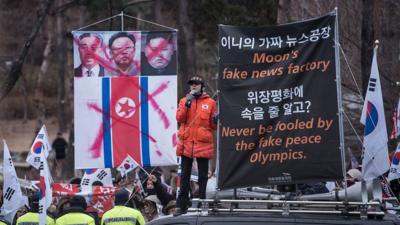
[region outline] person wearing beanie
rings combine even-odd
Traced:
[[[33,193],[29,198],[29,212],[19,217],[16,222],[16,225],[31,224],[39,224],[39,193],[37,192],[35,193]],[[53,225],[55,224],[54,219],[48,216],[47,217],[47,225]]]
[[[101,221],[101,225],[144,225],[145,221],[143,216],[140,211],[129,207],[125,206],[129,200],[130,193],[126,189],[122,188],[122,189],[116,192],[115,196],[114,207],[108,211],[104,214]]]
[[[85,198],[81,196],[74,196],[70,201],[70,207],[65,210],[65,214],[60,216],[56,221],[56,225],[70,225],[74,224],[87,225],[93,225],[97,224],[95,218],[85,212],[87,205]]]
[[[174,216],[180,215],[186,213],[189,203],[189,194],[190,180],[193,161],[196,158],[198,169],[199,199],[205,199],[206,195],[206,189],[208,177],[208,168],[209,160],[214,157],[214,131],[217,127],[216,119],[218,114],[216,102],[204,91],[205,85],[203,78],[199,76],[192,76],[188,82],[190,88],[190,92],[186,96],[180,99],[178,109],[176,113],[176,119],[179,124],[178,141],[176,152],[181,158],[181,176],[180,191],[176,203],[177,208]]]
[[[361,170],[355,169],[351,169],[347,171],[346,175],[346,179],[347,185],[348,187],[354,184],[358,181],[361,181],[362,177],[362,175],[360,171]]]

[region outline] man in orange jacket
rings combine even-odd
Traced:
[[[194,76],[189,81],[190,89],[190,93],[180,100],[176,116],[177,121],[180,127],[178,134],[177,156],[181,156],[181,179],[180,190],[176,204],[177,208],[174,215],[180,215],[187,212],[189,201],[189,186],[193,159],[196,158],[198,169],[199,197],[204,200],[206,196],[206,189],[208,177],[208,167],[209,159],[212,159],[214,155],[214,148],[213,133],[216,128],[217,107],[216,103],[208,94],[204,92],[204,80],[198,76]]]

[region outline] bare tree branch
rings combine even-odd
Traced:
[[[49,10],[54,1],[55,0],[42,0],[38,12],[38,19],[34,25],[33,24],[32,30],[19,55],[13,62],[10,70],[5,80],[0,87],[0,102],[6,97],[15,85],[21,75],[23,65],[28,54],[29,50],[33,43],[43,23],[49,12]]]
[[[76,7],[74,6],[79,5],[80,0],[72,0],[68,2],[67,2],[56,7],[48,14],[53,15],[61,13],[69,9],[69,8]]]
[[[134,5],[142,3],[151,2],[154,0],[133,0],[131,1],[130,1],[124,4],[122,8],[122,10],[123,10],[128,7]]]

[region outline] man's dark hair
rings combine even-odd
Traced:
[[[114,34],[110,37],[109,42],[109,47],[110,49],[113,43],[117,38],[126,37],[130,39],[136,47],[136,41],[134,35],[126,32],[119,32]]]
[[[83,38],[90,37],[95,37],[100,40],[100,45],[102,45],[103,41],[103,40],[98,34],[92,33],[84,33],[79,36],[79,41],[83,39]]]
[[[92,183],[92,186],[104,186],[102,182],[100,181],[96,181]]]
[[[29,207],[31,212],[38,212],[39,206],[39,197],[40,193],[39,192],[36,192],[32,193],[29,197]]]
[[[71,184],[76,184],[80,185],[81,181],[81,178],[77,177],[74,177],[72,178],[71,179],[69,182]]]
[[[122,188],[122,189],[115,193],[115,205],[124,205],[128,202],[130,194],[129,193],[125,188]]]
[[[168,43],[172,43],[173,37],[173,33],[169,32],[148,32],[147,34],[146,43],[147,45],[150,41],[151,40],[157,38],[162,38],[168,41]]]
[[[87,204],[85,198],[81,196],[76,195],[75,197],[74,195],[70,202],[70,206],[73,207],[79,207],[84,209],[85,211],[87,207]]]

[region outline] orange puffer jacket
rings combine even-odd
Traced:
[[[204,93],[197,99],[193,98],[190,109],[185,106],[186,101],[186,97],[182,98],[179,103],[178,109],[176,115],[176,119],[180,126],[178,134],[179,139],[176,151],[178,157],[183,155],[192,158],[206,158],[211,159],[214,155],[214,147],[213,132],[216,128],[216,124],[212,121],[217,111],[216,103],[208,94]]]

